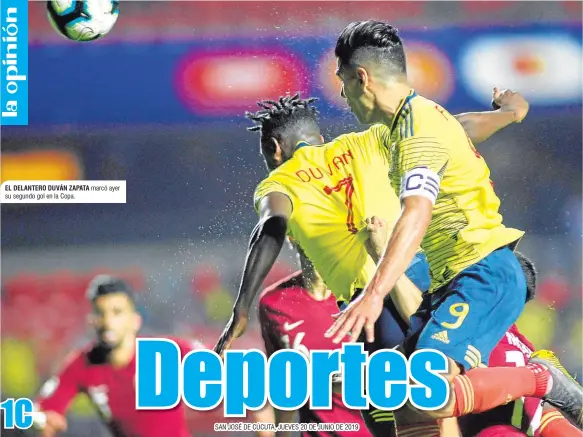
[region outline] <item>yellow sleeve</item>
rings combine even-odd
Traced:
[[[286,188],[280,183],[276,181],[269,179],[265,179],[258,185],[255,191],[254,196],[254,207],[257,212],[259,212],[259,205],[261,201],[264,197],[270,193],[276,192],[285,194],[291,201],[292,197]]]
[[[416,168],[424,167],[442,176],[446,169],[450,158],[450,151],[435,133],[435,130],[432,131],[419,125],[419,129],[413,135],[404,139],[397,144],[393,158],[396,172],[402,175]]]
[[[400,139],[394,149],[392,159],[393,168],[392,173],[400,179],[400,198],[416,195],[422,195],[429,198],[435,203],[438,194],[441,181],[450,161],[450,148],[441,140],[449,136],[441,134],[453,127],[446,118],[441,115],[437,109],[433,112],[433,108],[422,108],[418,113],[411,112],[398,125]]]
[[[441,134],[452,128],[451,120],[452,116],[447,113],[447,118],[439,112],[438,108],[420,107],[417,111],[411,110],[401,121],[396,128],[399,132],[400,141],[397,142],[393,158],[396,172],[402,175],[417,167],[424,167],[436,173],[443,175],[449,161],[450,150],[441,138],[448,136]]]

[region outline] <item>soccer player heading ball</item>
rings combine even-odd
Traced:
[[[361,123],[381,123],[390,128],[390,137],[386,145],[391,155],[390,180],[404,207],[377,270],[358,298],[353,301],[326,334],[339,342],[350,331],[355,340],[364,328],[368,341],[373,341],[375,324],[381,312],[384,301],[412,260],[420,244],[427,256],[432,276],[432,285],[417,313],[411,319],[411,335],[405,345],[406,354],[421,348],[438,349],[450,359],[450,378],[453,388],[449,405],[430,414],[439,418],[484,411],[524,396],[538,397],[561,409],[581,428],[583,421],[583,394],[576,384],[548,362],[533,358],[525,368],[475,368],[488,360],[491,350],[519,316],[526,301],[526,281],[518,260],[513,251],[523,235],[522,231],[505,227],[498,211],[500,203],[489,179],[489,169],[456,119],[436,103],[416,94],[408,84],[403,43],[395,28],[384,22],[370,20],[348,24],[338,39],[335,51],[338,64],[337,73],[343,84],[342,94]]]

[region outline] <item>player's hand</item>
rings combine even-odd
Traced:
[[[493,90],[492,101],[494,106],[505,112],[513,112],[515,122],[520,123],[526,116],[529,110],[529,105],[525,98],[518,92],[506,89],[501,91],[496,86]]]
[[[59,433],[67,430],[67,423],[66,418],[62,415],[53,411],[46,411],[44,414],[46,418],[46,421],[41,433],[42,437],[54,437]]]
[[[367,226],[366,229],[369,235],[369,237],[365,244],[367,251],[371,257],[375,260],[381,257],[384,251],[387,242],[388,232],[388,227],[385,221],[375,216],[366,219]]]
[[[247,326],[248,317],[246,312],[235,309],[231,318],[214,348],[215,353],[224,358],[225,351],[229,349],[233,341],[244,334]]]
[[[383,299],[379,294],[373,293],[367,293],[366,290],[345,308],[331,327],[325,334],[326,338],[334,337],[333,342],[338,345],[344,339],[347,334],[350,335],[350,342],[356,342],[364,328],[366,335],[366,340],[370,343],[374,341],[374,327],[375,323],[380,316],[383,306]]]

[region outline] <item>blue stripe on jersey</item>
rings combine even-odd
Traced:
[[[403,107],[400,114],[401,118],[399,123],[399,127],[400,139],[403,140],[413,136],[414,135],[413,122],[413,113],[411,104],[407,102]]]
[[[408,101],[407,106],[409,111],[408,113],[409,123],[409,127],[410,131],[409,134],[411,137],[414,136],[413,119],[413,109],[410,103]]]

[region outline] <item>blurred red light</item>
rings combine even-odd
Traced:
[[[252,51],[238,52],[234,50],[227,52],[194,53],[189,55],[179,64],[175,78],[175,86],[178,96],[190,110],[201,115],[218,115],[233,114],[240,115],[243,110],[252,110],[258,99],[275,99],[282,95],[293,93],[297,91],[306,91],[306,75],[304,66],[290,54],[282,51]]]

